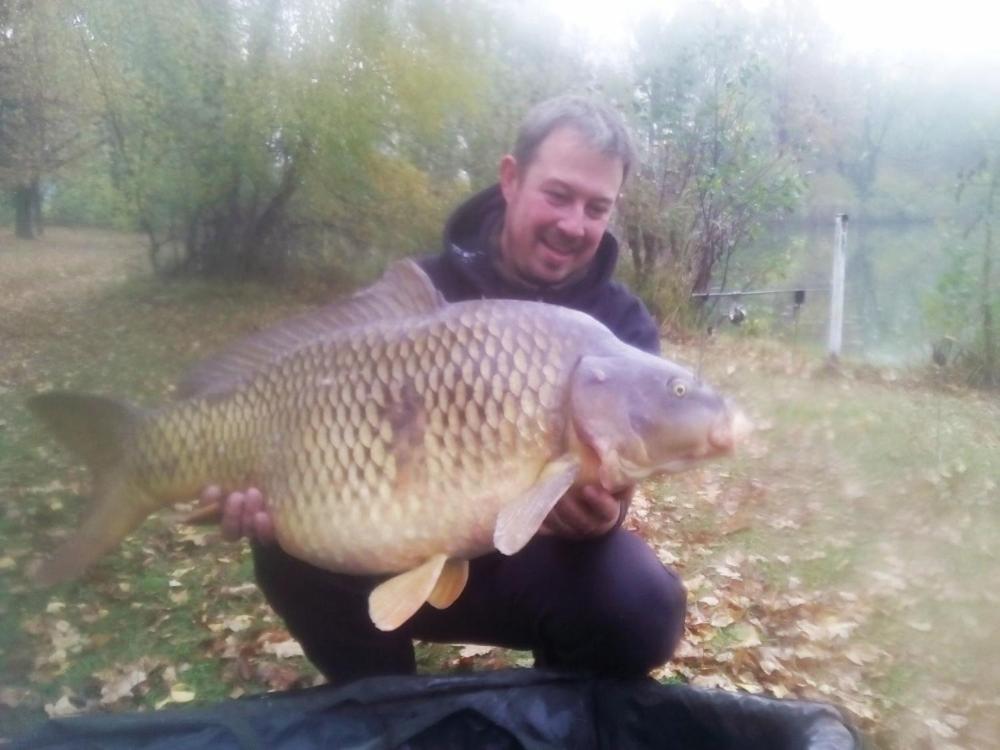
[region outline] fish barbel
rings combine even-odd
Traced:
[[[51,392],[33,397],[28,404],[62,442],[88,462],[94,478],[94,506],[83,524],[38,570],[36,580],[48,584],[77,577],[159,507],[193,497],[206,485],[257,486],[265,493],[280,547],[311,564],[342,573],[392,575],[371,592],[371,618],[380,629],[395,629],[426,602],[443,609],[459,597],[468,576],[468,560],[495,549],[511,555],[527,544],[561,496],[575,484],[598,483],[611,492],[653,475],[678,471],[695,461],[731,451],[734,419],[722,398],[679,365],[628,346],[596,320],[575,310],[539,303],[495,299],[447,304],[418,265],[404,260],[393,266],[377,284],[347,300],[256,335],[196,368],[181,389],[187,397],[149,412],[103,397]]]

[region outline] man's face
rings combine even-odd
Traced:
[[[609,221],[612,209],[623,181],[624,168],[621,160],[596,151],[571,127],[556,129],[539,145],[534,160],[524,169],[511,155],[504,156],[500,166],[500,184],[507,205],[501,241],[502,263],[507,270],[520,278],[537,283],[554,284],[562,282],[591,262]]]

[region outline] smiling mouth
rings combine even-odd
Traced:
[[[576,248],[566,248],[555,245],[543,237],[539,239],[541,243],[548,251],[561,257],[572,257],[576,252]]]

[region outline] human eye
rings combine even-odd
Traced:
[[[600,219],[606,217],[610,211],[610,206],[601,202],[600,204],[588,204],[586,210],[589,217],[593,219]]]

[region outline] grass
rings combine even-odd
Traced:
[[[835,701],[867,730],[875,747],[998,747],[1000,677],[988,658],[997,624],[1000,571],[994,546],[1000,527],[1000,407],[995,396],[950,389],[932,379],[848,367],[839,374],[826,373],[811,355],[769,342],[727,338],[713,341],[704,352],[705,377],[746,408],[758,428],[735,459],[647,485],[629,520],[688,581],[691,602],[686,640],[676,660],[655,676],[664,681],[711,681],[775,695]],[[176,514],[160,513],[83,581],[42,591],[26,584],[25,569],[73,526],[87,488],[84,473],[37,428],[22,405],[27,395],[48,388],[96,391],[150,404],[170,397],[173,382],[191,362],[246,331],[301,310],[330,294],[329,290],[187,281],[164,283],[148,276],[138,239],[126,235],[50,230],[38,244],[18,243],[0,233],[0,620],[0,737],[10,737],[44,718],[64,697],[83,710],[151,710],[172,695],[209,702],[244,693],[312,684],[317,675],[302,658],[273,650],[288,638],[255,589],[246,548],[215,540],[212,529],[177,527]],[[514,652],[465,653],[453,646],[422,645],[417,654],[421,670],[436,671],[530,664],[530,655]],[[698,358],[691,348],[677,347],[668,354],[685,362]]]
[[[950,743],[955,747],[996,747],[998,734],[993,699],[1000,684],[1000,673],[983,662],[999,620],[995,594],[1000,577],[994,545],[1000,525],[997,501],[1000,478],[1000,404],[994,395],[950,390],[931,380],[886,373],[886,382],[854,378],[850,371],[831,377],[794,352],[778,352],[736,339],[717,345],[705,365],[709,377],[751,409],[758,421],[773,427],[752,438],[745,457],[730,470],[729,485],[753,478],[767,485],[766,499],[754,506],[754,532],[718,540],[721,548],[767,557],[761,573],[768,586],[849,595],[831,614],[857,624],[844,648],[854,643],[874,644],[885,654],[863,674],[866,688],[873,691],[879,720],[869,725],[880,746],[911,747],[923,742]]]

